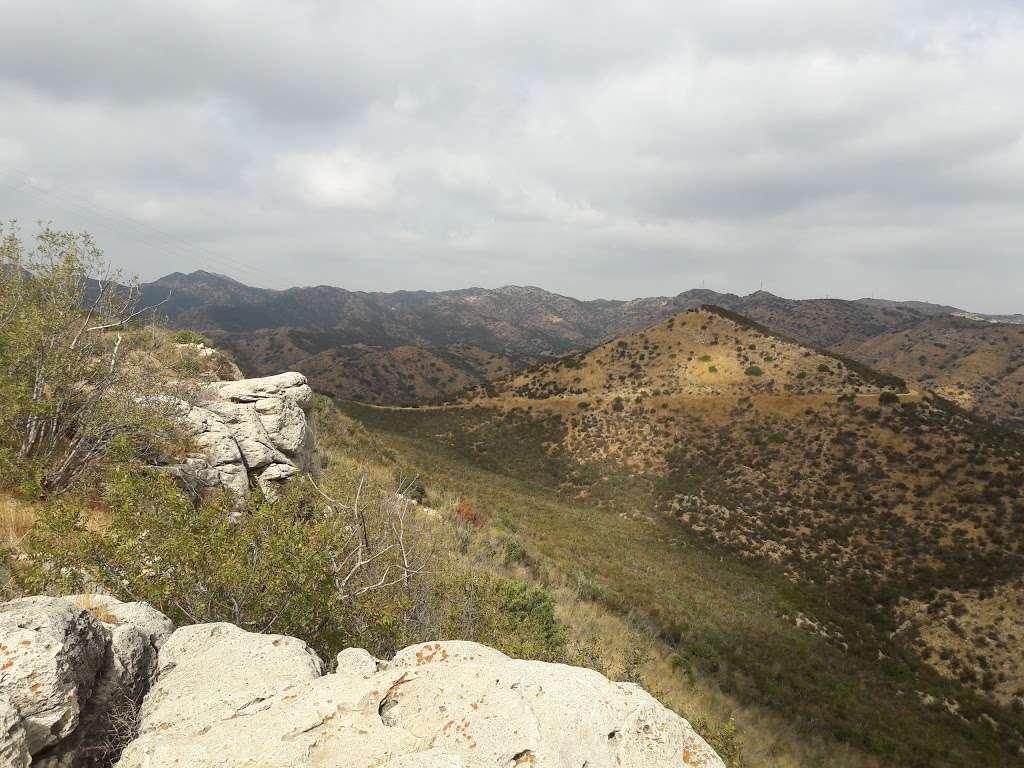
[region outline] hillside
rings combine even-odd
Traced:
[[[998,324],[958,317],[932,317],[905,330],[890,331],[860,342],[849,340],[837,346],[839,350],[873,365],[878,365],[899,375],[917,381],[963,407],[989,419],[1018,428],[1024,428],[1024,325],[1003,323]]]
[[[772,392],[802,394],[878,394],[884,389],[903,390],[903,383],[895,378],[887,378],[832,355],[820,353],[781,338],[742,317],[710,305],[678,315],[642,331],[523,373],[497,385],[495,390],[530,398],[555,396],[563,394],[631,398],[639,396],[726,395],[736,396]]]
[[[884,300],[786,299],[761,290],[746,296],[695,289],[675,295],[622,301],[581,301],[530,287],[477,288],[442,292],[367,293],[326,286],[269,290],[249,287],[221,275],[198,271],[189,275],[174,273],[143,287],[147,302],[167,301],[160,306],[171,326],[197,328],[234,354],[249,375],[268,375],[283,369],[300,370],[320,389],[340,397],[380,403],[440,402],[451,398],[470,386],[500,379],[511,369],[523,369],[547,359],[589,348],[652,325],[683,311],[710,304],[731,310],[801,344],[834,351],[928,387],[937,382],[946,396],[954,396],[958,387],[966,393],[985,394],[982,415],[1014,427],[1019,400],[1017,384],[993,373],[992,364],[974,372],[970,359],[957,368],[957,377],[941,368],[942,355],[926,355],[926,362],[911,366],[891,337],[920,327],[922,335],[967,316],[975,318],[976,347],[999,345],[1008,325],[988,321],[1020,321],[1020,316],[989,317],[942,305]],[[953,397],[964,407],[972,410],[980,400],[973,395]]]
[[[851,720],[868,679],[871,699],[908,696],[911,713],[892,714],[904,731],[963,715],[978,729],[989,717],[1002,721],[1001,732],[1016,744],[1024,726],[1012,708],[1024,706],[1020,637],[1024,636],[1024,553],[1018,532],[1023,524],[1024,447],[1018,435],[993,428],[935,395],[904,388],[892,378],[772,335],[764,328],[717,309],[698,309],[664,321],[651,328],[506,378],[458,404],[439,408],[373,409],[350,406],[348,411],[409,449],[416,446],[462,478],[464,463],[512,478],[523,489],[544,486],[575,507],[569,519],[544,521],[536,546],[551,548],[570,522],[592,514],[599,530],[613,516],[641,529],[651,526],[682,551],[751,564],[765,585],[780,577],[794,588],[771,609],[758,630],[708,626],[663,591],[685,572],[666,551],[658,565],[623,539],[587,541],[588,567],[624,607],[643,613],[662,635],[682,637],[681,648],[706,647],[694,662],[703,672],[749,700],[806,713],[828,711],[848,740],[883,739],[888,726],[879,723],[858,734]],[[721,643],[746,643],[763,631],[762,643],[774,647],[786,623],[836,649],[835,672],[814,671],[845,692],[842,704],[823,690],[806,691],[799,701],[782,693],[807,656],[728,649]],[[963,745],[928,765],[957,765]],[[930,673],[948,681],[942,693],[928,682]],[[860,682],[841,681],[848,672]]]

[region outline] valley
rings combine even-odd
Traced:
[[[957,765],[970,748],[960,741],[992,719],[1010,752],[1018,748],[1024,692],[1020,682],[1024,559],[1019,532],[1024,524],[1024,447],[1018,434],[976,418],[949,401],[835,355],[814,352],[721,309],[705,308],[677,315],[647,329],[498,380],[447,406],[400,408],[343,403],[345,411],[423,465],[430,481],[475,487],[485,511],[504,516],[563,573],[579,574],[581,595],[638,620],[686,657],[685,662],[743,703],[797,713],[809,723],[829,712],[830,732],[840,741],[894,759],[891,724],[922,729],[910,753],[900,753],[895,765]],[[734,613],[737,596],[747,594],[759,608]],[[943,723],[941,744],[924,723]],[[493,487],[508,488],[495,513]],[[999,765],[1004,758],[978,756],[978,764]],[[890,704],[910,711],[883,713]]]

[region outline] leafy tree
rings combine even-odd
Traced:
[[[68,487],[77,477],[119,450],[140,450],[140,444],[166,432],[155,425],[169,406],[157,395],[161,387],[146,366],[139,364],[146,334],[134,327],[146,312],[139,308],[139,287],[121,283],[90,236],[44,228],[36,235],[34,248],[28,250],[12,226],[0,229],[0,476],[19,484],[31,495],[45,495]]]

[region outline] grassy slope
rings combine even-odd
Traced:
[[[611,470],[605,476],[603,503],[573,504],[552,490],[570,473],[563,459],[542,449],[545,442],[558,440],[556,423],[525,419],[494,422],[484,410],[386,410],[348,404],[343,409],[387,440],[427,472],[428,484],[450,486],[473,496],[488,513],[509,520],[540,558],[555,565],[587,597],[619,615],[633,617],[678,650],[678,675],[692,668],[746,708],[775,711],[790,727],[775,745],[763,743],[753,764],[835,764],[842,744],[853,745],[865,758],[845,757],[847,764],[871,765],[873,755],[889,766],[1005,766],[1018,757],[1006,741],[985,727],[953,717],[940,705],[925,706],[917,692],[956,700],[971,720],[983,711],[1002,721],[1002,730],[1021,727],[956,684],[944,680],[864,620],[864,606],[853,596],[808,585],[795,585],[762,566],[738,561],[688,536],[679,525],[657,517],[644,517],[650,489]],[[799,612],[813,616],[834,639],[795,625]],[[791,762],[772,761],[772,753],[789,752]],[[647,681],[658,688],[671,681]]]

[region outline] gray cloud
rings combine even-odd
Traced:
[[[4,29],[0,81],[5,117],[0,136],[0,216],[93,230],[114,260],[148,279],[173,270],[214,269],[265,286],[320,283],[379,290],[529,283],[581,297],[674,293],[699,284],[741,293],[764,286],[785,296],[879,296],[928,299],[984,311],[1024,311],[1024,56],[1024,19],[1016,2],[932,0],[793,0],[787,3],[729,0],[693,10],[674,2],[486,2],[455,0],[433,3],[235,2],[2,2]]]

